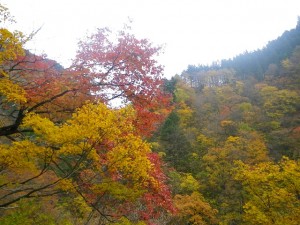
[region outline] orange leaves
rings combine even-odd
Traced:
[[[174,201],[175,201],[175,205],[178,210],[178,214],[179,220],[183,222],[178,224],[186,224],[185,222],[189,220],[190,224],[196,225],[217,224],[218,224],[216,217],[217,211],[217,210],[212,208],[205,200],[203,196],[199,193],[198,192],[194,192],[190,195],[176,195]]]

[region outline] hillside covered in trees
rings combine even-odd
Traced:
[[[182,221],[173,224],[199,224],[226,224],[230,225],[245,224],[261,225],[272,224],[299,224],[300,218],[300,167],[299,163],[300,153],[300,19],[296,28],[290,31],[286,31],[282,36],[268,44],[264,49],[239,55],[229,60],[222,60],[221,64],[214,64],[210,66],[191,66],[179,76],[174,77],[166,83],[166,88],[172,93],[175,107],[153,139],[157,146],[156,150],[173,170],[168,172],[175,197],[175,201],[178,205]],[[198,221],[199,216],[204,222]]]
[[[85,225],[107,224],[112,225],[206,225],[238,225],[242,224],[257,225],[299,225],[300,218],[300,19],[296,28],[286,32],[264,48],[250,53],[246,52],[233,58],[208,66],[189,66],[187,70],[167,80],[162,77],[163,67],[154,59],[162,50],[145,39],[138,39],[127,29],[114,33],[107,29],[100,29],[79,43],[77,54],[70,68],[65,68],[44,56],[36,55],[24,49],[25,43],[31,40],[33,35],[26,36],[19,31],[10,30],[6,25],[13,22],[8,9],[0,5],[0,224]],[[121,103],[116,108],[114,101]]]

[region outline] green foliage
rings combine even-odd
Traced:
[[[186,173],[180,173],[175,170],[174,171],[170,171],[168,174],[169,178],[169,181],[172,187],[173,194],[189,194],[196,191],[196,192],[200,189],[200,185],[198,181],[194,178],[192,174]]]
[[[6,209],[1,209],[7,211],[0,219],[0,224],[5,225],[30,225],[34,224],[41,225],[55,225],[59,223],[56,223],[52,215],[50,215],[45,212],[43,212],[40,204],[33,200],[22,200],[19,204],[11,207],[12,210]],[[63,223],[66,224],[68,223]]]
[[[179,119],[178,115],[173,111],[166,120],[164,124],[161,129],[160,142],[162,148],[165,153],[165,157],[162,158],[172,166],[176,167],[177,169],[180,168],[180,171],[187,172],[189,171],[189,164],[188,159],[189,155],[189,151],[192,147],[185,136],[183,129],[179,126]]]
[[[279,90],[277,88],[273,86],[264,86],[260,91],[261,94],[263,98],[264,102],[263,106],[266,111],[267,116],[268,116],[274,119],[278,119],[282,118],[285,114],[292,113],[296,112],[297,107],[300,103],[300,97],[296,91],[286,90],[287,89]]]
[[[64,214],[70,216],[68,217],[76,219],[78,220],[83,219],[92,211],[91,207],[87,205],[87,204],[81,196],[77,196],[73,195],[75,196],[70,196],[62,197],[59,199],[58,208],[58,210],[64,212]]]

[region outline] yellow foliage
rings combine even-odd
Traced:
[[[27,140],[15,142],[11,145],[0,144],[0,167],[3,174],[0,178],[0,185],[5,184],[14,184],[10,188],[6,187],[6,188],[0,190],[0,195],[6,195],[10,190],[14,188],[18,188],[19,182],[37,176],[41,171],[41,166],[49,163],[50,155],[53,153],[50,149],[42,146],[38,146],[35,144]],[[48,181],[52,180],[52,174],[48,172]],[[44,177],[39,177],[42,179]]]
[[[234,125],[234,122],[230,120],[222,120],[221,123],[221,127],[231,126]]]
[[[7,78],[5,77],[1,78],[0,79],[0,96],[5,96],[4,101],[8,102],[25,103],[27,100],[25,96],[26,94],[25,90],[21,87],[19,85],[15,84]]]
[[[180,186],[183,190],[190,191],[198,191],[200,187],[199,182],[190,174],[186,174],[183,176],[182,177],[181,181]]]
[[[99,193],[100,194],[104,193],[108,193],[113,196],[117,199],[121,200],[134,201],[144,193],[144,190],[140,189],[137,189],[129,188],[125,185],[118,182],[117,182],[107,179],[108,180],[104,180],[101,184],[97,185],[95,185],[94,189],[95,193]]]
[[[122,171],[121,175],[125,178],[130,178],[134,185],[140,185],[141,183],[150,179],[149,174],[149,170],[150,172],[152,166],[146,154],[150,153],[150,145],[139,138],[133,135],[128,135],[123,138],[119,138],[119,142],[124,143],[121,145],[117,145],[112,151],[108,152],[107,157],[110,166],[110,170],[114,172],[117,171]]]
[[[251,166],[237,161],[238,169],[235,179],[242,181],[244,187],[249,195],[249,199],[244,206],[245,215],[244,219],[247,224],[276,225],[297,225],[300,220],[299,192],[300,188],[300,167],[298,162],[285,158],[278,164],[271,162],[266,162]]]
[[[27,140],[26,140],[18,142],[14,142],[13,145],[0,145],[0,164],[2,168],[7,169],[19,170],[26,169],[37,170],[38,165],[37,167],[38,161],[36,160],[42,157],[43,158],[50,154],[51,150],[48,149],[44,147],[38,146],[31,142]]]
[[[240,138],[236,136],[229,136],[226,141],[226,143],[238,143],[240,140]]]
[[[22,33],[20,32],[15,32],[13,33],[8,30],[4,28],[0,28],[0,44],[1,48],[0,55],[0,64],[4,64],[2,63],[6,61],[14,60],[18,57],[16,56],[20,56],[24,55],[24,53],[22,39],[24,37]]]
[[[18,32],[11,32],[4,28],[0,28],[0,44],[1,48],[0,55],[0,62],[1,68],[5,68],[5,63],[14,60],[19,56],[23,56],[25,53],[23,49],[23,45],[22,41],[23,37],[22,33]],[[8,102],[14,102],[19,104],[27,102],[25,95],[26,95],[24,89],[10,79],[8,74],[2,69],[0,69],[0,96],[4,97],[3,101]]]
[[[190,121],[193,116],[194,111],[184,103],[182,102],[183,103],[179,104],[179,108],[177,109],[177,113],[180,119],[180,123],[181,127],[186,127],[188,126],[188,122]]]
[[[284,114],[288,113],[292,113],[296,111],[297,106],[300,102],[300,98],[297,92],[295,91],[284,89],[280,90],[276,87],[272,86],[263,86],[265,87],[261,88],[260,93],[264,100],[264,109],[265,109],[268,116],[272,118],[277,119],[281,118]]]
[[[43,136],[44,139],[49,139],[57,133],[58,133],[59,127],[56,126],[52,121],[47,118],[44,118],[39,115],[32,113],[28,113],[23,120],[23,122],[22,127],[26,128],[26,127],[30,128],[29,127],[33,129],[33,130],[36,135]]]
[[[90,161],[90,166],[94,166],[101,170],[101,157],[97,152],[96,146],[102,143],[108,143],[104,149],[105,155],[105,165],[108,169],[106,171],[114,175],[130,186],[115,182],[111,179],[107,181],[95,186],[95,191],[100,192],[107,191],[116,198],[121,199],[135,199],[143,193],[143,187],[151,184],[152,187],[159,188],[157,183],[154,178],[150,175],[153,166],[148,158],[148,154],[152,151],[150,145],[144,141],[138,136],[135,135],[135,131],[131,121],[132,121],[135,115],[133,109],[129,107],[118,110],[113,110],[101,103],[97,104],[88,103],[74,113],[71,119],[60,125],[55,124],[47,118],[44,118],[39,115],[31,113],[26,116],[23,123],[23,127],[32,128],[37,136],[37,141],[47,146],[55,147],[55,153],[52,157],[56,159],[62,156],[70,157],[78,155],[80,156],[85,155]],[[66,179],[57,185],[67,192],[72,189],[72,182]]]
[[[74,187],[73,183],[71,179],[62,179],[58,184],[56,188],[61,190],[63,191],[70,192],[74,192]]]
[[[204,148],[208,148],[213,146],[214,145],[214,141],[213,139],[208,137],[203,134],[199,134],[197,137],[197,141],[203,149]]]
[[[107,139],[117,139],[123,131],[129,132],[133,132],[133,125],[127,122],[133,114],[132,108],[123,109],[119,111],[110,110],[103,104],[94,104],[88,103],[74,113],[72,118],[62,125],[61,126],[57,126],[47,118],[44,118],[36,114],[29,114],[24,118],[23,127],[32,127],[35,133],[48,142],[59,145],[69,143],[78,143],[78,141],[86,141],[87,139],[98,142],[102,141],[104,137]]]
[[[252,164],[269,160],[268,155],[267,156],[268,151],[264,140],[260,135],[255,132],[247,132],[247,133],[242,136],[243,137],[233,136],[229,136],[226,141],[224,147],[224,154],[228,157],[232,157],[231,160],[241,160],[247,163]]]

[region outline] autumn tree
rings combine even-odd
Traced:
[[[12,97],[13,93],[3,93],[9,98],[21,98],[17,108],[12,108],[4,113],[2,120],[5,126],[1,127],[0,132],[1,136],[7,136],[20,132],[19,126],[26,112],[36,112],[59,122],[69,117],[79,107],[83,105],[86,100],[104,102],[110,105],[112,100],[119,99],[116,104],[133,104],[138,116],[135,122],[141,135],[149,136],[156,129],[158,124],[166,117],[170,110],[170,98],[164,91],[162,87],[163,82],[162,78],[163,68],[155,61],[155,56],[159,54],[160,47],[153,47],[147,39],[139,40],[126,31],[120,31],[115,39],[109,29],[99,29],[96,34],[79,43],[79,50],[72,66],[65,70],[53,60],[49,60],[44,56],[37,56],[27,51],[23,52],[21,40],[18,50],[13,51],[10,47],[5,54],[12,54],[2,64],[2,72],[8,75],[1,82],[2,92],[16,88],[10,87],[7,80],[11,81],[11,85],[18,85],[23,91],[17,90],[23,95]],[[2,104],[4,108],[9,107],[9,100]],[[10,42],[15,46],[14,41],[19,40],[10,38]]]
[[[178,209],[179,211],[177,219],[175,216],[176,221],[177,220],[176,224],[186,224],[199,225],[218,224],[218,221],[216,217],[217,211],[217,210],[212,208],[209,203],[207,203],[201,194],[197,192],[194,192],[190,195],[176,195],[175,198],[175,205]]]
[[[178,172],[175,170],[173,170],[168,173],[170,180],[172,192],[175,196],[173,201],[176,208],[176,214],[170,220],[169,224],[213,224],[217,224],[217,210],[212,207],[199,191],[201,186],[198,181],[194,178],[192,174],[188,173]]]
[[[299,162],[287,158],[283,158],[278,164],[273,162],[265,162],[254,165],[248,165],[241,162],[238,162],[239,169],[237,170],[236,179],[242,181],[243,185],[248,193],[248,200],[243,207],[245,213],[243,217],[245,224],[278,224],[295,225],[299,223],[300,208],[299,199],[299,190],[300,186],[299,181]]]
[[[241,136],[229,136],[225,142],[225,143],[217,147],[212,146],[208,149],[206,154],[199,161],[198,175],[199,181],[202,185],[200,190],[207,199],[212,201],[214,206],[219,212],[219,219],[225,223],[240,224],[242,217],[242,210],[244,198],[244,194],[245,194],[240,182],[233,179],[236,168],[234,164],[235,160],[240,160],[246,163],[251,164],[268,161],[267,148],[263,138],[255,132],[248,133],[246,132],[239,135]]]
[[[17,32],[11,32],[7,29],[1,29],[1,71],[0,84],[1,88],[0,167],[1,172],[0,183],[0,207],[7,210],[0,213],[9,217],[16,211],[11,210],[27,199],[34,199],[42,202],[46,198],[52,198],[52,208],[56,208],[60,205],[64,211],[71,212],[74,218],[81,218],[81,223],[100,221],[104,223],[122,222],[125,217],[134,222],[144,221],[148,223],[158,220],[161,214],[173,212],[170,191],[166,183],[166,177],[161,168],[161,161],[157,154],[151,152],[151,147],[143,138],[151,133],[170,111],[169,98],[161,86],[162,67],[154,60],[154,56],[159,53],[159,48],[152,47],[148,40],[140,40],[125,32],[120,32],[116,42],[110,41],[107,28],[100,30],[86,41],[80,43],[80,49],[72,67],[65,69],[43,56],[37,56],[23,49],[23,36]],[[110,100],[121,98],[124,104],[120,109],[113,109],[108,107]]]
[[[115,37],[109,29],[98,29],[97,32],[79,43],[79,49],[73,65],[76,71],[81,71],[83,77],[86,77],[90,86],[90,92],[98,99],[107,103],[115,99],[119,99],[119,103],[127,104],[129,103],[133,105],[137,112],[138,118],[135,122],[141,134],[149,135],[157,128],[157,124],[165,118],[169,111],[169,96],[164,91],[162,87],[163,81],[162,79],[163,67],[156,62],[155,57],[160,51],[160,47],[153,47],[151,43],[146,39],[138,39],[126,30],[120,31]]]

